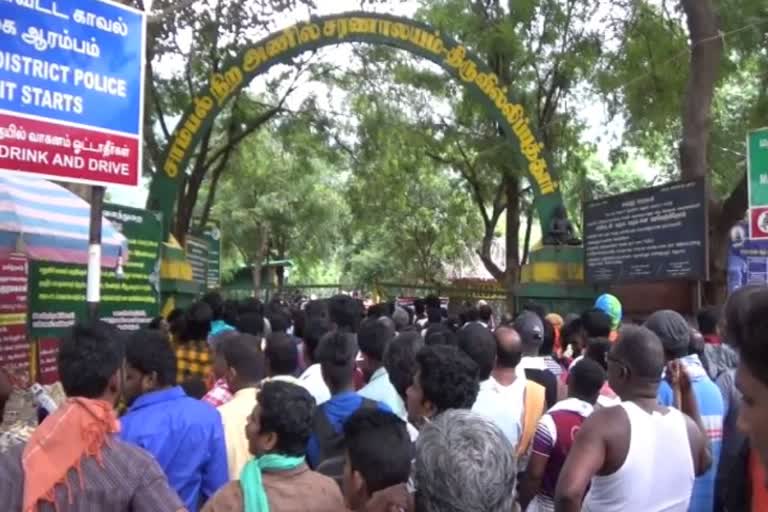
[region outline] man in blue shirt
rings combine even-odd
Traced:
[[[221,487],[228,482],[227,457],[222,422],[219,413],[210,405],[187,396],[180,386],[174,386],[176,379],[176,361],[173,349],[165,336],[158,332],[140,331],[132,336],[126,348],[126,365],[124,393],[129,408],[122,420],[121,438],[145,449],[155,457],[167,476],[170,484],[178,494],[190,512],[196,512]]]
[[[690,381],[706,436],[710,442],[713,462],[711,468],[703,475],[696,478],[688,512],[710,512],[714,506],[715,483],[722,445],[722,433],[725,410],[722,395],[717,385],[711,380],[698,356],[690,353],[691,330],[684,318],[675,311],[661,309],[647,319],[645,326],[655,333],[663,343],[667,362],[678,361]],[[659,404],[666,406],[682,407],[677,402],[673,389],[665,379],[660,382],[657,399]]]
[[[321,339],[315,355],[317,361],[321,366],[322,377],[331,392],[331,398],[316,409],[313,424],[313,430],[308,443],[307,459],[312,468],[317,468],[324,461],[344,455],[343,436],[343,426],[347,419],[361,407],[377,408],[392,413],[390,408],[384,404],[366,399],[354,391],[353,376],[358,347],[354,334],[344,331],[335,331],[326,335]]]

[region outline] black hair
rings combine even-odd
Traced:
[[[458,332],[458,336],[459,348],[471,358],[478,366],[479,377],[480,381],[484,381],[489,378],[494,367],[496,358],[496,342],[493,336],[489,330],[481,325],[476,323],[472,323],[467,325]]]
[[[187,396],[200,400],[207,394],[207,388],[201,377],[197,376],[188,376],[180,385]]]
[[[483,304],[478,307],[478,315],[480,320],[486,323],[490,322],[493,316],[493,310],[488,304]]]
[[[261,350],[259,338],[246,334],[238,334],[223,338],[216,346],[216,354],[223,357],[228,367],[233,368],[242,379],[243,382],[256,383],[262,380],[265,376],[265,362],[264,355]]]
[[[612,320],[610,316],[600,309],[594,308],[583,313],[581,317],[582,327],[587,334],[588,338],[602,338],[609,337],[612,329]]]
[[[445,345],[457,347],[458,345],[458,339],[453,330],[441,323],[431,324],[426,329],[424,340],[426,345]]]
[[[460,313],[459,318],[462,325],[468,324],[469,323],[478,321],[479,317],[479,313],[477,309],[470,306],[465,309]]]
[[[377,319],[384,316],[387,316],[388,308],[387,304],[382,303],[372,305],[368,308],[367,315],[368,318]]]
[[[379,319],[369,319],[363,322],[360,327],[357,338],[360,351],[375,361],[382,362],[387,345],[395,337],[395,331],[391,327],[387,325]]]
[[[564,341],[562,342],[568,344],[571,338],[580,336],[582,329],[582,322],[580,316],[569,321],[564,324],[561,330],[561,339]]]
[[[413,306],[415,315],[420,318],[424,316],[426,309],[426,304],[424,300],[419,298],[418,298],[414,301]]]
[[[555,329],[551,322],[545,319],[544,318],[543,325],[543,332],[542,343],[539,349],[539,354],[545,356],[552,355],[554,349],[555,337]]]
[[[292,338],[284,333],[279,332],[270,334],[267,338],[265,351],[265,355],[268,362],[270,370],[273,375],[292,375],[298,369],[298,347]]]
[[[280,332],[285,333],[289,329],[291,325],[291,321],[289,316],[285,314],[282,310],[273,310],[266,315],[269,321],[272,332]]]
[[[201,301],[207,304],[211,309],[213,317],[213,320],[221,320],[224,313],[224,306],[225,302],[221,294],[217,291],[209,292],[202,297]]]
[[[291,316],[293,327],[293,335],[299,338],[303,338],[307,322],[307,317],[306,313],[302,310],[294,307],[291,311]]]
[[[183,337],[183,341],[197,341],[207,339],[211,329],[211,322],[214,320],[212,308],[205,302],[197,302],[188,308],[185,318],[185,327]]]
[[[428,323],[432,324],[435,323],[440,323],[442,320],[442,308],[439,306],[435,307],[427,307],[427,315]]]
[[[358,346],[352,334],[338,330],[327,334],[321,339],[315,354],[317,362],[321,364],[323,377],[327,379],[327,383],[332,393],[348,386],[352,383]]]
[[[164,319],[162,316],[159,316],[155,317],[148,323],[147,328],[153,330],[159,330]]]
[[[332,330],[332,326],[328,320],[321,317],[317,317],[310,319],[304,333],[303,341],[307,350],[307,354],[311,360],[306,362],[309,363],[316,362],[316,351],[321,339]]]
[[[182,336],[185,330],[186,326],[186,314],[184,310],[180,308],[175,308],[169,313],[167,317],[167,321],[169,324],[169,332],[175,336]]]
[[[437,295],[431,294],[426,296],[424,300],[425,306],[427,310],[430,308],[435,308],[440,309],[442,304],[440,299]]]
[[[239,316],[239,306],[237,301],[231,300],[226,300],[223,305],[222,312],[220,319],[233,327],[237,324]]]
[[[315,405],[314,399],[305,388],[291,383],[280,381],[269,381],[263,384],[258,394],[257,399],[260,411],[260,432],[277,434],[278,439],[274,451],[281,454],[296,457],[304,456],[311,433],[312,421]]]
[[[606,338],[593,338],[588,341],[584,356],[596,362],[607,372],[607,368],[608,354],[612,347],[612,343]]]
[[[126,349],[126,363],[144,375],[156,374],[156,380],[160,386],[168,386],[176,384],[176,355],[166,336],[158,331],[150,330],[139,330],[130,335]]]
[[[397,392],[405,401],[407,388],[412,385],[414,376],[418,368],[416,357],[419,352],[424,345],[424,341],[418,331],[408,331],[400,334],[391,341],[388,346],[384,356],[384,365],[388,373],[390,381]]]
[[[65,392],[70,397],[99,398],[105,393],[110,379],[119,369],[122,365],[124,354],[124,340],[118,331],[102,321],[91,324],[78,323],[68,331],[61,341],[57,358],[59,377]]]
[[[768,330],[768,287],[761,285],[751,285],[736,290],[730,297],[725,307],[726,331],[726,340],[740,353],[740,361],[749,369],[752,374],[764,384],[768,384],[768,346],[764,343],[765,334]]]
[[[337,295],[328,300],[328,308],[330,320],[341,330],[356,333],[359,326],[363,311],[360,301],[349,296],[345,295]]]
[[[365,481],[369,495],[387,488],[408,482],[414,453],[413,444],[410,439],[405,422],[392,413],[374,409],[359,408],[344,424],[344,436],[351,469],[360,473]]]
[[[237,324],[235,326],[238,331],[245,334],[249,334],[255,336],[263,336],[265,323],[263,315],[258,312],[244,312],[239,315]]]
[[[707,307],[700,310],[697,314],[696,318],[699,332],[704,335],[713,335],[717,333],[717,329],[720,322],[721,310],[717,307]]]
[[[307,316],[308,320],[319,319],[329,320],[329,300],[314,300],[308,302],[305,306],[304,310]]]
[[[238,315],[242,315],[248,313],[255,313],[260,315],[264,315],[264,308],[263,304],[259,299],[251,297],[239,303],[238,310]]]
[[[450,409],[470,409],[475,401],[479,390],[478,367],[472,359],[455,346],[425,346],[417,355],[417,359],[423,398],[433,403],[438,413]]]
[[[511,326],[503,325],[496,329],[494,335],[496,347],[496,362],[499,367],[508,369],[517,367],[521,361],[523,352],[522,341],[516,345],[517,350],[509,350],[507,347],[503,346],[499,339],[503,332],[510,331],[519,337],[519,333]]]
[[[649,381],[656,382],[661,381],[661,375],[666,363],[665,353],[662,343],[656,334],[645,327],[631,326],[625,326],[620,329],[618,340],[613,351],[631,370],[635,377]]]
[[[584,358],[576,363],[569,373],[568,379],[577,397],[585,401],[594,402],[597,398],[606,380],[606,372],[601,365],[589,358]]]

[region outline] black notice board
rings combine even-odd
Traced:
[[[693,180],[654,187],[585,203],[584,216],[585,278],[590,283],[616,283],[632,281],[650,281],[681,278],[696,280],[708,280],[708,251],[707,188],[704,180]]]

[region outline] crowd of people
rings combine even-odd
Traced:
[[[287,512],[517,512],[752,512],[768,510],[764,464],[768,463],[768,345],[761,339],[768,326],[768,287],[750,286],[734,292],[725,306],[704,308],[693,319],[665,309],[642,319],[623,319],[620,301],[611,295],[600,296],[588,311],[563,317],[530,303],[514,315],[496,315],[486,303],[465,307],[457,317],[449,316],[436,296],[416,301],[413,308],[386,302],[367,307],[345,294],[296,306],[279,301],[225,301],[217,292],[127,335],[101,322],[76,325],[60,343],[58,373],[66,397],[58,406],[40,411],[38,424],[18,429],[9,420],[13,394],[24,393],[9,371],[0,373],[0,498],[6,511]]]

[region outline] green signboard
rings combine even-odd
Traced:
[[[210,223],[204,232],[202,238],[206,239],[208,243],[208,258],[207,281],[207,288],[212,290],[220,288],[221,284],[221,233],[218,224]]]
[[[120,269],[102,269],[100,316],[105,321],[122,330],[136,330],[146,326],[159,312],[158,280],[162,229],[159,213],[116,205],[105,204],[104,215],[128,240],[129,258]],[[77,321],[86,319],[86,266],[37,261],[29,262],[29,292],[30,336],[37,338],[57,338]]]
[[[186,247],[186,253],[187,259],[192,268],[192,280],[200,285],[202,289],[206,288],[208,276],[208,242],[204,238],[187,235],[185,243]]]
[[[749,132],[747,144],[748,144],[748,152],[749,204],[750,208],[768,206],[768,128]]]

